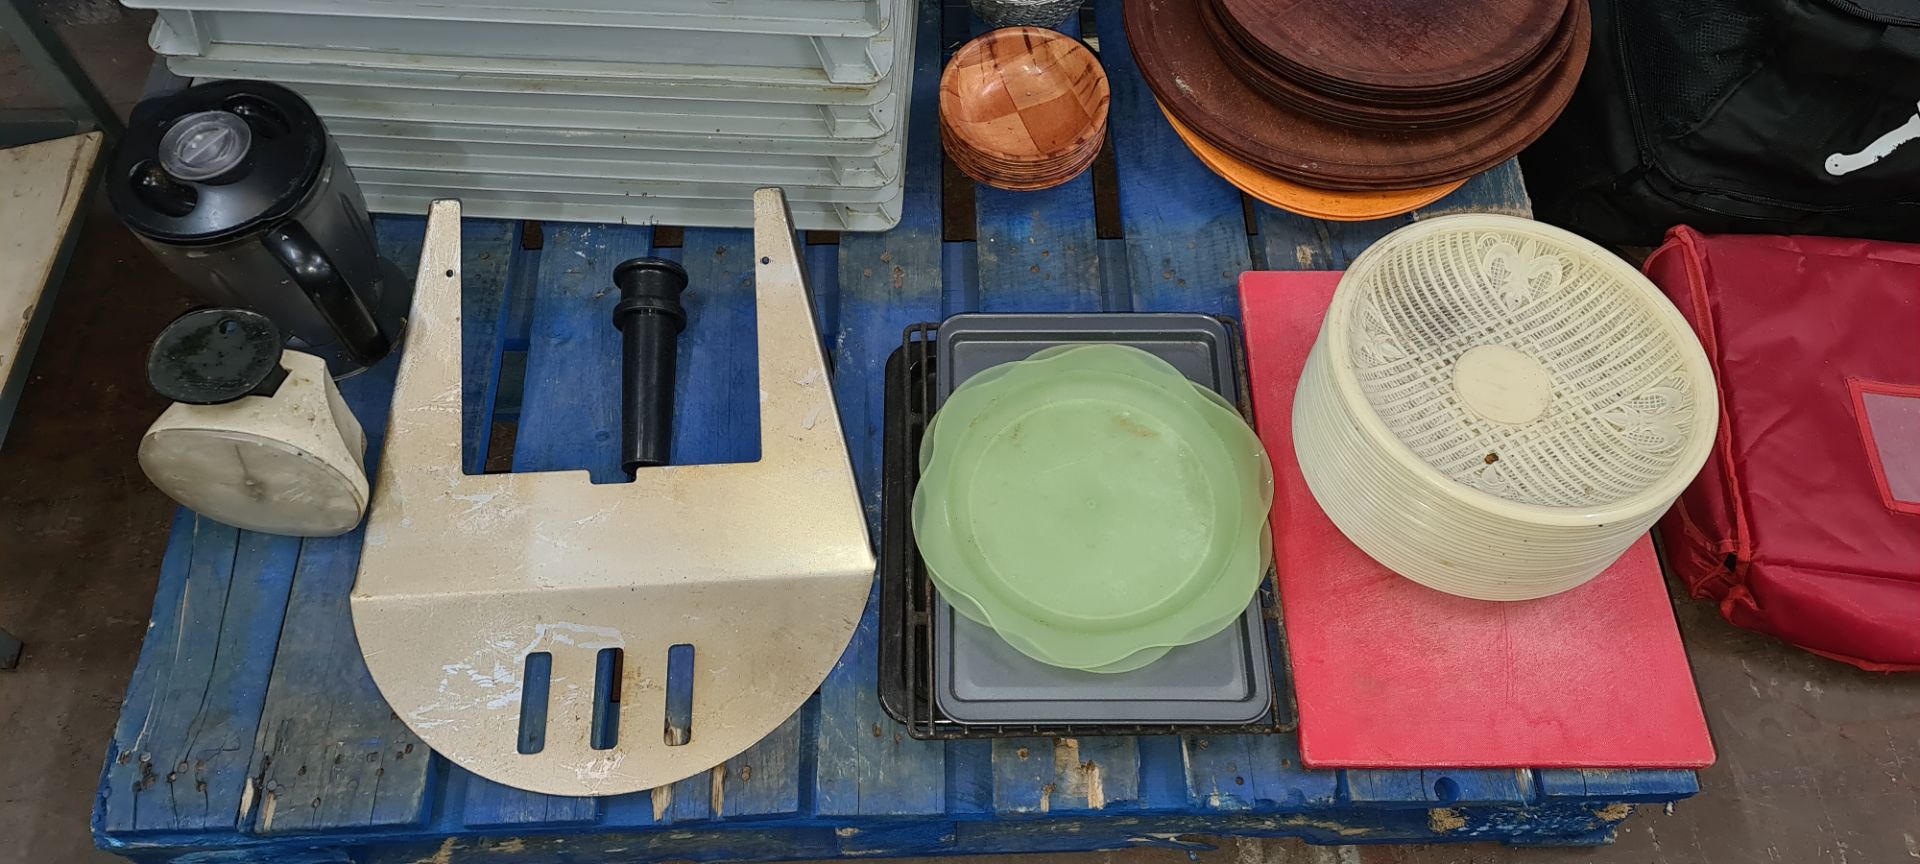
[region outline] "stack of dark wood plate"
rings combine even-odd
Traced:
[[[1233,157],[1286,181],[1327,190],[1366,192],[1431,188],[1470,177],[1511,157],[1542,134],[1564,108],[1585,65],[1591,28],[1586,0],[1125,0],[1127,31],[1139,68],[1166,111],[1190,132]]]

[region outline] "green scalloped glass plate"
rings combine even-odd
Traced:
[[[1239,618],[1256,592],[1271,554],[1264,526],[1273,491],[1267,454],[1246,422],[1214,392],[1196,386],[1164,361],[1129,345],[1064,346],[977,375],[952,393],[927,432],[912,517],[916,539],[935,584],[959,613],[995,630],[1015,648],[1041,662],[1087,671],[1118,672],[1145,666],[1174,647],[1210,637]]]

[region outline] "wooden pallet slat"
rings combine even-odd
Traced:
[[[1140,801],[1141,754],[1137,739],[1129,736],[1091,736],[1087,737],[1053,739],[1052,762],[1048,782],[1051,788],[1042,787],[1046,802],[1043,812],[1099,811],[1111,808],[1130,809],[1138,806]]]
[[[360,557],[362,528],[340,537],[308,539],[302,542],[255,746],[252,770],[257,779],[252,831],[266,835],[419,825],[426,818],[433,775],[431,753],[381,697],[359,653],[347,602]],[[396,362],[390,360],[341,384],[342,396],[367,432],[370,475],[376,470],[380,445],[385,435]]]
[[[467,219],[461,226],[461,456],[466,472],[480,472],[486,463],[493,424],[493,408],[499,399],[499,368],[510,335],[507,320],[516,304],[530,308],[541,298],[534,288],[541,283],[538,256],[520,249],[521,224],[497,219]],[[599,815],[599,800],[535,793],[469,774],[456,766],[450,769],[466,777],[460,823],[471,828],[504,828],[508,826],[565,826],[593,822]],[[514,458],[532,465],[541,461],[562,461],[553,431],[564,423],[535,421],[519,427]],[[540,322],[549,336],[562,327],[550,302]],[[543,407],[537,415],[551,417],[558,407]],[[424,218],[416,221],[424,233]]]
[[[1039,192],[1007,192],[976,183],[976,268],[970,275],[977,280],[978,311],[999,313],[1124,311],[1129,298],[1111,295],[1103,286],[1092,171],[1062,185]],[[1124,737],[1100,741],[1082,751],[1082,740],[1037,737],[994,740],[991,745],[992,807],[997,814],[1030,814],[1066,810],[1104,809],[1110,801],[1134,802],[1138,797],[1139,757],[1135,739]],[[976,35],[986,28],[961,7],[947,9],[948,16],[961,15]],[[1079,21],[1071,19],[1058,29],[1069,35],[1080,36]]]
[[[376,242],[381,255],[409,279],[415,278],[424,242],[425,221],[423,217],[381,215],[374,219]]]
[[[1258,228],[1257,249],[1267,270],[1344,270],[1362,252],[1385,235],[1416,220],[1466,212],[1498,212],[1530,219],[1531,214],[1517,160],[1510,160],[1468,180],[1459,189],[1431,205],[1401,216],[1362,222],[1331,222],[1308,218],[1256,202],[1254,206]]]
[[[1096,248],[1102,298],[1102,309],[1109,311],[1151,311],[1146,309],[1137,309],[1133,292],[1132,273],[1126,239],[1103,237],[1097,241]]]
[[[678,255],[690,278],[684,299],[689,327],[681,334],[677,361],[673,461],[677,465],[751,461],[759,457],[759,387],[757,361],[753,244],[751,231],[740,229],[686,229]],[[678,823],[719,817],[725,811],[726,773],[759,763],[797,765],[798,740],[791,726],[784,726],[726,764],[672,785],[670,807],[663,811],[656,800],[655,811]],[[760,780],[744,803],[776,813],[795,813],[799,804],[797,775],[784,778],[746,768],[750,777]],[[701,717],[695,716],[692,734],[698,735]],[[695,655],[696,682],[700,661]]]
[[[548,226],[534,295],[525,380],[513,460],[514,472],[586,470],[596,484],[624,480],[619,462],[620,399],[620,334],[613,324],[612,312],[619,295],[612,282],[613,267],[630,258],[648,256],[652,250],[652,229],[638,226],[595,226],[568,224]]]
[[[1254,204],[1259,234],[1253,239],[1255,251],[1269,269],[1345,270],[1361,252],[1389,233],[1416,220],[1456,212],[1477,212],[1500,208],[1504,202],[1525,201],[1524,187],[1520,185],[1517,162],[1511,160],[1470,180],[1458,190],[1431,206],[1399,217],[1362,222],[1330,222],[1304,217],[1260,203]],[[1354,801],[1370,802],[1444,803],[1448,800],[1523,803],[1531,799],[1536,789],[1531,772],[1524,769],[1491,770],[1452,770],[1429,778],[1417,771],[1345,771]],[[1435,790],[1443,779],[1446,796]]]
[[[1329,222],[1312,219],[1256,202],[1254,208],[1258,234],[1255,240],[1266,270],[1343,270],[1366,248],[1391,231],[1408,223],[1408,217],[1351,223]]]
[[[1132,308],[1139,311],[1187,311],[1221,315],[1237,314],[1237,279],[1251,264],[1241,192],[1201,164],[1168,124],[1134,62],[1123,25],[1121,0],[1099,0],[1095,7],[1102,62],[1108,72],[1113,94],[1110,127],[1114,145]]]
[[[1537,790],[1534,772],[1529,769],[1439,769],[1421,771],[1422,785],[1443,803],[1484,803],[1525,804],[1535,799]]]
[[[653,232],[646,227],[562,225],[547,229],[535,283],[522,287],[532,291],[526,370],[512,461],[516,472],[585,470],[596,483],[622,479],[618,450],[620,342],[611,314],[618,295],[612,284],[612,269],[621,261],[650,254]],[[592,821],[600,811],[595,799],[548,795],[501,786],[479,778],[471,778],[465,812],[469,824],[562,824]],[[504,235],[488,233],[469,251],[467,230],[463,230],[463,267],[484,249],[511,248],[519,232],[510,228]],[[495,262],[490,254],[477,282],[468,283],[471,271],[463,271],[463,303],[469,299],[468,284],[484,291],[493,272],[512,269],[512,262]],[[484,329],[464,323],[462,336],[473,349],[481,337],[495,354],[504,343],[504,327],[487,339]],[[495,308],[483,310],[502,322],[513,304],[503,297]],[[497,362],[485,371],[489,377],[497,376]],[[463,359],[470,361],[481,351],[470,350]],[[474,382],[463,379],[463,390]]]
[[[941,320],[948,316],[978,310],[979,258],[974,241],[953,241],[942,244],[940,270],[942,283]]]
[[[1477,804],[1524,804],[1534,800],[1535,794],[1533,772],[1525,770],[1493,769],[1450,769],[1404,770],[1349,769],[1343,772],[1347,799],[1353,803],[1410,806],[1437,806]]]
[[[996,814],[1032,814],[1049,812],[1051,806],[1051,797],[1057,786],[1053,755],[1054,741],[1046,737],[993,739],[991,743],[993,808]]]
[[[940,7],[937,0],[921,0],[912,110],[909,117],[906,198],[901,225],[888,234],[843,234],[837,250],[836,322],[826,331],[836,400],[872,538],[878,539],[885,364],[911,323],[939,318],[943,291],[940,209],[940,154],[935,111],[940,52],[938,42]],[[813,805],[818,816],[830,818],[866,813],[894,816],[939,814],[945,811],[945,751],[940,743],[913,741],[881,709],[876,698],[878,643],[876,599],[871,597],[846,652],[822,685],[817,703]]]
[[[1518,159],[1510,159],[1505,162],[1471,178],[1457,190],[1441,200],[1415,211],[1413,218],[1424,219],[1461,213],[1493,213],[1528,219],[1534,218]]]
[[[1201,164],[1168,124],[1135,65],[1123,26],[1120,0],[1102,0],[1094,7],[1104,62],[1114,86],[1113,137],[1132,306],[1136,311],[1187,312],[1238,316],[1237,277],[1253,265],[1241,193]],[[1188,736],[1140,744],[1146,795],[1212,809],[1240,809],[1273,802],[1325,803],[1333,800],[1337,779],[1331,773],[1302,770],[1291,740],[1280,736]]]
[[[463,405],[462,428],[463,468],[468,474],[482,473],[487,459],[496,401],[499,394],[499,375],[509,312],[517,284],[520,291],[531,291],[535,274],[524,269],[534,259],[519,249],[520,223],[515,221],[466,219],[462,226],[462,323],[463,327],[462,388]],[[419,231],[425,231],[422,217]]]
[[[709,770],[652,791],[655,820],[665,824],[673,824],[702,821],[712,818],[716,811],[713,799],[713,770]]]
[[[945,788],[948,815],[965,818],[994,813],[994,743],[988,740],[955,740],[945,742],[947,773]]]
[[[1087,172],[1060,186],[1038,192],[1011,192],[976,183],[976,253],[978,260],[979,312],[1050,311],[1054,312],[1101,311],[1105,305],[1100,276],[1092,174]],[[948,8],[947,15],[964,15],[971,22],[975,36],[989,29],[962,8]],[[1077,38],[1080,27],[1072,19],[1058,29]]]
[[[1308,770],[1301,766],[1296,737],[1283,734],[1257,735],[1185,736],[1181,740],[1192,807],[1215,811],[1247,810],[1265,806],[1328,807],[1337,800],[1340,780],[1337,772]]]
[[[1106,304],[1100,283],[1091,176],[1084,175],[1061,186],[1040,192],[1014,193],[981,186],[975,198],[979,221],[975,246],[979,264],[979,312],[1051,311],[1056,312],[1100,312]]]
[[[814,297],[816,325],[823,341],[823,348],[831,355],[839,316],[839,252],[837,244],[807,244],[801,247],[807,284]]]
[[[1405,805],[1435,800],[1432,790],[1425,785],[1420,772],[1401,770],[1349,769],[1343,771],[1343,790],[1348,800],[1356,803]]]
[[[130,694],[109,760],[107,827],[119,831],[197,830],[234,827],[250,794],[249,762],[277,646],[299,540],[239,531],[181,508],[163,568],[184,568],[175,596],[158,598],[150,638],[170,640],[170,652],[146,654],[146,675],[163,686]]]
[[[539,257],[534,251],[520,249],[523,226],[519,222],[469,219],[462,225],[463,417],[463,469],[476,474],[485,466],[500,388],[501,360],[514,336],[508,318],[517,307],[530,316],[539,279]],[[462,777],[461,824],[478,828],[535,825],[567,825],[591,822],[601,814],[599,800],[537,794],[509,787],[468,773],[456,766],[449,769]],[[550,458],[549,437],[536,422],[523,439],[528,461]]]
[[[742,229],[686,229],[680,253],[682,263],[689,275],[689,288],[684,298],[689,324],[680,339],[677,369],[673,460],[677,465],[753,461],[759,454],[759,410],[752,232]]]
[[[1137,798],[1141,809],[1167,811],[1188,806],[1190,801],[1184,757],[1184,740],[1181,736],[1164,735],[1136,738],[1139,763],[1139,777],[1137,785]]]
[[[1700,790],[1696,772],[1681,770],[1627,769],[1544,769],[1537,772],[1538,786],[1542,796],[1549,799],[1580,799],[1596,802],[1670,801],[1695,794]]]
[[[818,697],[810,700],[760,742],[730,759],[711,774],[710,799],[718,810],[714,815],[725,818],[741,818],[800,815],[804,807],[803,792],[813,781],[808,770],[814,742],[811,734],[817,723]]]
[[[136,662],[111,741],[102,778],[95,818],[103,830],[121,835],[137,831],[139,798],[149,786],[145,781],[148,768],[127,769],[129,765],[151,766],[149,735],[154,711],[170,697],[174,654],[157,646],[182,644],[187,637],[180,613],[186,589],[184,574],[191,562],[197,515],[181,507],[175,513],[160,568],[161,572],[144,645]]]
[[[990,741],[917,742],[881,710],[875,694],[879,632],[873,602],[820,692],[766,739],[718,767],[662,789],[598,800],[538,795],[495,784],[433,759],[379,698],[357,655],[344,598],[357,562],[358,539],[257,544],[240,534],[223,548],[207,533],[208,563],[227,556],[226,584],[264,598],[250,613],[229,595],[224,623],[190,612],[222,582],[201,572],[191,515],[182,516],[163,571],[154,629],[123,713],[97,814],[106,844],[156,860],[199,851],[253,860],[359,860],[457,860],[478,852],[503,861],[586,854],[610,858],[831,856],[1116,847],[1157,831],[1271,832],[1293,820],[1324,841],[1362,830],[1375,840],[1435,836],[1421,810],[1459,806],[1484,837],[1601,839],[1608,824],[1574,815],[1529,822],[1526,808],[1544,802],[1595,804],[1682,798],[1698,789],[1687,771],[1315,771],[1302,768],[1294,735],[1037,738]],[[1250,237],[1240,193],[1198,163],[1163,120],[1119,30],[1121,0],[1095,0],[1094,27],[1114,89],[1110,134],[1122,236],[1099,239],[1091,173],[1047,193],[1007,193],[972,185],[977,240],[944,243],[937,89],[943,53],[980,29],[961,5],[922,0],[902,227],[804,250],[861,500],[877,536],[884,365],[909,324],[963,311],[1191,311],[1234,315],[1238,273],[1251,267],[1342,269],[1373,240],[1409,220],[1464,210],[1525,212],[1524,192],[1511,162],[1412,217],[1356,224],[1318,222],[1256,204]],[[655,231],[639,226],[547,225],[545,249],[521,250],[518,223],[474,219],[463,225],[465,460],[469,472],[482,465],[500,388],[502,352],[528,352],[514,470],[589,470],[594,482],[619,482],[619,334],[611,322],[613,264],[652,251]],[[680,340],[675,462],[750,461],[759,454],[750,231],[687,230],[680,247],[654,251],[689,268],[689,327]],[[208,751],[206,802],[158,805],[163,779],[134,797],[145,778],[135,742],[174,739],[173,751]],[[348,395],[378,448],[392,364],[348,382]],[[375,225],[383,250],[410,273],[418,254],[422,220],[381,218]],[[196,714],[181,707],[197,685],[219,706]],[[169,635],[193,650],[169,653]]]
[[[804,791],[812,782],[808,757],[814,745],[812,738],[819,710],[817,697],[809,701],[760,742],[708,773],[704,792],[708,803],[705,811],[685,810],[676,798],[675,818],[700,818],[699,813],[726,818],[793,815],[802,812]],[[813,288],[816,323],[822,333],[830,333],[837,315],[837,260],[832,246],[802,246],[809,285]],[[744,279],[751,296],[753,270],[749,259]],[[697,799],[701,792],[697,785],[684,789]],[[697,236],[688,245],[698,248],[707,241]],[[737,233],[729,232],[728,239],[738,243]]]
[[[475,775],[467,774],[460,823],[471,828],[492,828],[534,826],[574,825],[594,822],[600,815],[599,799],[547,795],[529,792],[500,784]]]

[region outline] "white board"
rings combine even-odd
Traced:
[[[49,312],[68,246],[69,235],[86,203],[87,191],[103,136],[97,131],[0,151],[0,235],[0,441],[4,440],[20,390],[24,385],[39,332]]]

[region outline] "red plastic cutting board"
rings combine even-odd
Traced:
[[[1243,322],[1259,431],[1272,459],[1278,487],[1273,512],[1279,585],[1298,707],[1300,742],[1304,764],[1321,768],[1479,767],[1694,768],[1710,765],[1715,755],[1651,539],[1642,538],[1619,562],[1582,587],[1549,598],[1513,603],[1469,600],[1428,589],[1389,571],[1351,544],[1321,511],[1303,481],[1294,456],[1290,421],[1296,384],[1340,274],[1324,272],[1249,272],[1240,282]]]

